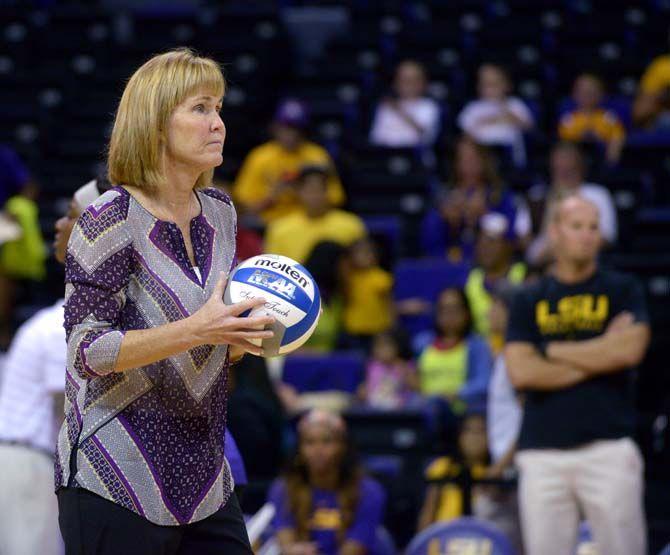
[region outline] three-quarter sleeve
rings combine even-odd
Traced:
[[[104,375],[113,372],[124,333],[119,327],[120,314],[125,302],[125,291],[130,275],[132,258],[132,242],[126,225],[127,209],[123,209],[119,197],[110,191],[91,206],[80,216],[74,228],[67,248],[65,276],[66,285],[65,324],[70,369],[85,379]]]

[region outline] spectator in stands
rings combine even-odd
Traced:
[[[308,122],[307,109],[305,104],[293,98],[280,103],[274,118],[272,129],[273,139],[251,151],[243,163],[235,182],[233,191],[235,200],[251,213],[260,216],[265,223],[292,212],[300,207],[293,185],[301,167],[310,164],[324,165],[330,168],[330,174],[328,182],[328,198],[332,206],[340,206],[345,200],[344,192],[333,163],[327,152],[320,146],[306,139],[305,133]]]
[[[520,292],[515,298],[511,312],[505,356],[509,375],[514,387],[525,392],[524,411],[516,459],[521,479],[519,488],[524,540],[528,555],[556,555],[570,553],[575,545],[580,514],[585,514],[599,550],[608,555],[644,555],[646,530],[643,507],[643,460],[632,438],[635,431],[632,368],[642,361],[649,341],[650,333],[643,289],[632,277],[600,269],[596,260],[601,243],[596,205],[582,196],[572,195],[559,202],[553,211],[549,231],[556,259],[550,274]]]
[[[638,92],[633,105],[632,118],[635,126],[651,130],[656,129],[666,129],[670,127],[670,54],[664,54],[654,59],[652,63],[648,66],[640,81]]]
[[[38,208],[36,202],[38,190],[27,169],[17,154],[11,148],[0,145],[0,349],[6,348],[10,339],[10,322],[17,282],[21,280],[42,281],[46,274],[45,264],[47,252],[42,236],[38,218]]]
[[[594,141],[605,146],[607,161],[613,164],[618,162],[625,140],[625,129],[617,114],[602,107],[604,95],[604,85],[601,79],[594,74],[584,73],[574,81],[572,97],[576,106],[561,117],[558,127],[558,134],[561,140],[578,142],[589,141]]]
[[[481,410],[475,409],[465,415],[460,423],[455,456],[442,456],[433,461],[425,471],[426,480],[450,480],[443,484],[428,484],[422,508],[419,516],[418,529],[422,530],[435,523],[453,520],[469,513],[468,507],[474,516],[480,517],[483,509],[489,504],[487,486],[472,486],[472,479],[486,479],[490,456],[488,450],[486,431],[486,416]]]
[[[348,250],[348,264],[344,276],[345,293],[344,297],[343,328],[345,333],[344,342],[344,347],[360,347],[368,349],[374,335],[387,330],[391,327],[394,317],[394,310],[391,294],[393,286],[393,276],[388,272],[380,267],[377,247],[373,240],[367,237],[358,240],[351,245]]]
[[[394,147],[409,147],[433,144],[438,135],[440,122],[440,109],[436,101],[426,96],[427,79],[425,68],[418,62],[411,60],[405,60],[397,66],[393,83],[393,95],[383,99],[377,108],[370,134],[370,142],[379,146]]]
[[[417,388],[416,369],[412,361],[413,355],[408,338],[402,330],[397,328],[375,335],[372,344],[371,356],[367,364],[365,381],[359,388],[358,394],[359,399],[371,407],[381,409],[394,409],[402,407],[410,401],[412,394]]]
[[[514,235],[509,221],[505,215],[495,212],[491,212],[482,217],[480,221],[476,247],[476,257],[477,266],[470,271],[465,286],[465,291],[472,309],[474,325],[474,329],[483,336],[489,338],[492,348],[496,349],[500,347],[503,338],[490,330],[489,321],[489,316],[491,304],[491,296],[490,292],[503,282],[508,282],[517,284],[524,281],[526,274],[526,267],[524,262],[514,262]]]
[[[58,506],[53,490],[53,453],[55,449],[57,432],[63,420],[66,356],[65,333],[62,324],[64,318],[63,299],[59,299],[53,306],[41,310],[24,323],[15,336],[7,357],[0,392],[0,469],[0,505],[11,510],[6,510],[0,520],[0,553],[15,554],[34,553],[59,555],[64,550],[58,525]],[[99,184],[94,180],[77,190],[69,205],[67,214],[55,223],[54,254],[59,263],[64,264],[67,243],[76,220],[89,203],[96,199],[110,184]]]
[[[478,71],[478,83],[477,87],[479,99],[468,102],[458,116],[458,124],[460,128],[477,142],[483,144],[510,147],[513,159],[517,165],[525,165],[526,157],[523,139],[523,133],[531,129],[534,125],[533,117],[527,106],[517,97],[511,95],[513,86],[510,77],[503,67],[493,64],[483,64]]]
[[[362,555],[373,552],[377,527],[381,526],[385,504],[385,493],[377,482],[365,476],[354,454],[343,419],[336,414],[314,409],[302,417],[298,425],[299,442],[298,451],[286,473],[271,486],[268,498],[277,508],[273,523],[282,553],[289,555]]]
[[[552,149],[550,160],[551,182],[548,188],[542,185],[531,188],[528,195],[537,236],[527,251],[527,260],[535,266],[541,267],[548,263],[552,256],[548,234],[548,230],[552,203],[564,196],[577,193],[591,201],[598,208],[599,216],[600,235],[605,247],[616,243],[618,231],[616,209],[611,194],[605,187],[585,181],[586,167],[583,155],[578,146],[572,143],[560,142]]]
[[[462,414],[468,406],[480,405],[485,402],[487,389],[492,366],[492,357],[491,352],[485,340],[473,332],[473,317],[466,294],[461,288],[447,288],[439,295],[435,309],[435,331],[431,342],[428,337],[424,341],[425,346],[420,353],[417,364],[419,376],[420,391],[426,396],[435,396],[446,399],[452,412],[456,414]]]
[[[517,237],[522,238],[528,236],[529,228],[527,213],[521,209],[513,195],[505,189],[489,150],[466,136],[457,141],[452,168],[452,175],[447,187],[440,192],[436,201],[437,208],[428,210],[421,224],[421,245],[424,253],[431,256],[446,257],[455,262],[472,259],[473,254],[477,225],[482,216],[489,212],[497,212],[505,215],[511,223],[511,229]]]
[[[326,353],[335,349],[342,330],[342,323],[344,300],[344,278],[347,255],[346,249],[339,244],[331,241],[326,241],[315,246],[310,256],[305,263],[305,267],[314,278],[318,285],[321,298],[322,313],[316,328],[302,349],[308,351]]]
[[[314,246],[322,241],[334,241],[346,247],[366,235],[366,229],[362,220],[355,214],[331,207],[328,197],[328,184],[330,177],[330,169],[326,166],[306,166],[301,169],[294,186],[301,205],[301,209],[276,219],[268,225],[265,240],[265,251],[290,257],[302,263],[308,258]]]

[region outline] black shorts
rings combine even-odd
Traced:
[[[224,507],[204,520],[181,526],[158,526],[139,515],[82,488],[62,488],[58,491],[59,523],[64,542],[66,555],[221,555],[253,555],[238,500],[234,492]]]

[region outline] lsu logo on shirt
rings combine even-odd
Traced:
[[[602,332],[610,312],[610,301],[607,295],[600,295],[585,294],[560,298],[556,305],[556,312],[551,312],[549,300],[542,300],[537,303],[535,308],[536,318],[536,323],[542,335],[564,334],[574,332]]]
[[[342,524],[340,509],[332,508],[328,508],[318,507],[313,514],[310,525],[311,529],[332,530],[338,530]]]

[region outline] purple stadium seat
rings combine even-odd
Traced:
[[[670,555],[670,544],[669,544],[665,546],[665,548],[658,554],[661,555]]]
[[[392,537],[388,531],[383,527],[379,527],[376,531],[375,543],[371,551],[371,555],[396,555],[397,549]]]
[[[406,550],[406,555],[425,555],[429,553],[485,553],[489,555],[515,555],[515,551],[508,539],[496,528],[491,524],[472,518],[462,518],[453,521],[433,524],[415,537],[410,543]]]
[[[288,356],[285,361],[283,373],[283,381],[296,388],[299,393],[332,390],[337,390],[350,393],[354,393],[364,377],[365,360],[362,354],[355,352],[335,352],[327,355],[309,355],[305,354]]]

